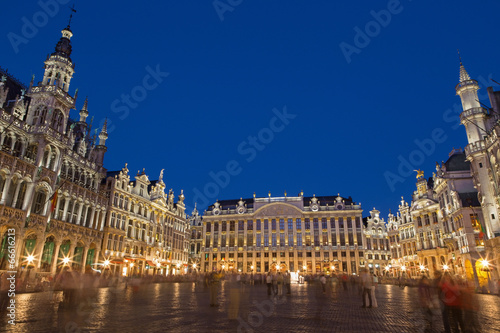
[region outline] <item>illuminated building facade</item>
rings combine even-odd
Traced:
[[[483,283],[477,269],[473,269],[479,261],[484,250],[484,237],[481,230],[480,223],[482,219],[482,212],[479,204],[470,169],[470,165],[461,149],[453,149],[447,161],[436,165],[436,171],[430,179],[423,178],[423,173],[419,174],[416,185],[418,190],[414,192],[411,206],[402,199],[397,216],[389,215],[388,230],[392,253],[391,268],[392,274],[397,276],[404,275],[411,277],[417,277],[423,272],[433,276],[435,271],[449,271],[459,275],[479,285]]]
[[[298,196],[288,197],[285,192],[285,197],[270,197],[246,199],[218,201],[206,210],[202,220],[203,234],[201,253],[201,269],[205,272],[216,270],[239,271],[244,273],[257,272],[266,272],[277,269],[310,274],[341,272],[345,271],[349,274],[358,274],[360,267],[365,267],[366,241],[361,206],[353,202],[351,198],[344,198],[339,196],[311,197]]]
[[[190,226],[185,213],[184,196],[182,192],[174,204],[174,194],[171,189],[166,195],[162,169],[158,181],[150,181],[145,172],[138,172],[134,181],[130,180],[129,171],[126,164],[120,171],[109,172],[105,181],[105,185],[109,200],[109,211],[104,230],[103,252],[114,274],[131,275],[154,275],[183,274],[187,271],[190,231]]]
[[[0,256],[0,270],[11,270],[22,269],[30,273],[53,274],[64,265],[69,265],[82,272],[86,266],[95,266],[99,258],[107,203],[107,198],[100,188],[100,182],[106,173],[103,164],[107,134],[106,123],[97,135],[92,136],[91,125],[86,122],[88,114],[88,100],[84,101],[78,120],[70,119],[70,110],[75,108],[77,94],[69,95],[69,89],[75,66],[71,59],[71,38],[73,34],[69,26],[62,30],[62,37],[51,54],[45,60],[43,80],[35,85],[33,77],[29,86],[25,86],[5,71],[0,71],[0,146],[0,237],[1,241]],[[10,235],[15,235],[15,260],[8,261]]]
[[[459,82],[455,88],[457,94],[461,99],[463,111],[460,115],[461,123],[465,127],[468,143],[465,149],[465,155],[470,162],[474,185],[478,192],[478,200],[481,206],[483,219],[478,222],[483,231],[485,251],[481,258],[476,264],[476,271],[481,273],[479,279],[489,281],[500,278],[498,270],[500,266],[500,204],[500,167],[499,163],[500,159],[500,91],[494,91],[492,87],[487,88],[491,108],[486,109],[479,101],[477,93],[479,86],[476,80],[471,79],[464,67],[460,62],[460,77]]]

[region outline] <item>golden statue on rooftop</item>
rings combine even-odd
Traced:
[[[420,179],[424,178],[424,171],[423,171],[419,169],[417,170],[412,170],[416,172],[417,172],[416,178],[419,179]]]

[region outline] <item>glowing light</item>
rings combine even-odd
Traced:
[[[65,265],[69,263],[70,259],[69,257],[64,257],[66,258],[63,258],[62,262],[64,263],[62,264],[66,264]]]
[[[28,255],[27,258],[28,264],[31,264],[34,260],[34,256],[32,255]]]
[[[225,269],[225,265],[222,265],[222,269],[224,270]]]
[[[480,261],[482,266],[485,268],[487,268],[489,266],[489,262],[485,259],[484,259]]]
[[[303,268],[303,270],[306,270],[307,268],[308,267],[304,265]]]
[[[402,271],[406,271],[406,266],[403,266],[401,267]]]
[[[109,260],[105,260],[103,264],[105,266],[109,266],[110,262]]]
[[[387,265],[385,268],[386,271],[389,271],[390,269],[389,265],[388,267]]]
[[[195,262],[192,266],[195,270],[197,266]]]
[[[421,271],[424,271],[425,270],[425,266],[423,265],[421,265],[419,266]]]
[[[161,264],[159,263],[156,264],[157,268],[160,268]]]
[[[179,269],[181,265],[179,263],[175,266]]]
[[[331,270],[335,270],[335,266],[331,266]]]
[[[445,264],[444,266],[443,264],[443,268],[445,271],[449,269],[449,266]]]
[[[134,263],[131,263],[129,264],[131,268],[132,267],[134,266]]]
[[[251,267],[251,270],[255,269],[254,268],[253,264]]]

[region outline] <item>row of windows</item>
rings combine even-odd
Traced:
[[[292,258],[295,256],[294,252],[263,252],[265,253],[257,252],[239,252],[237,254],[237,258],[253,258],[255,253],[255,258],[269,258],[267,257],[277,258],[278,257],[283,258],[287,257]],[[330,252],[297,252],[297,258],[308,257],[313,257],[320,258],[322,253],[325,260],[330,257]],[[212,253],[212,260],[225,260],[228,258],[230,259],[235,257],[235,253]],[[340,251],[340,257],[347,257],[347,251]],[[349,254],[351,258],[355,258],[355,251],[350,251]],[[338,258],[338,252],[332,252],[332,258]],[[210,256],[210,253],[205,253],[205,260],[209,260]],[[359,257],[362,258],[364,254],[361,250],[358,254]],[[373,254],[368,254],[369,259],[373,259]],[[385,261],[386,256],[382,254],[381,258]],[[379,260],[379,255],[375,254],[376,260]]]
[[[337,220],[339,228],[351,228],[355,227],[361,229],[361,219],[356,216],[354,224],[351,217],[347,217],[345,221],[343,217],[336,218],[330,218],[330,222],[326,218],[322,218],[320,222],[318,218],[313,219],[312,224],[309,218],[305,218],[303,222],[301,218],[291,219],[293,218],[288,218],[285,224],[285,219],[271,219],[270,221],[267,219],[262,220],[258,219],[254,221],[252,220],[243,221],[243,220],[238,221],[238,231],[248,230],[260,230],[262,229],[267,230],[277,230],[277,226],[281,230],[286,230],[285,227],[289,230],[301,230],[303,225],[305,230],[310,230],[312,225],[314,230],[328,229],[329,224],[331,229],[335,229]],[[236,221],[224,222],[213,222],[213,232],[219,231],[219,226],[222,231],[235,231]],[[212,232],[212,222],[206,222],[206,232]]]
[[[286,237],[285,233],[280,233],[278,238],[276,233],[272,233],[270,238],[265,232],[264,237],[259,233],[255,235],[255,246],[269,246],[270,241],[273,247],[277,246],[279,240],[279,246],[304,246],[311,246],[330,245],[329,236],[328,238],[329,233],[325,232],[319,234],[319,232],[314,232],[314,234],[306,233],[304,236],[300,233],[296,234],[296,237],[291,233]],[[220,246],[219,241],[218,232],[210,235],[206,235],[205,242],[205,247],[211,247],[225,246],[234,247],[235,245],[235,240],[238,247],[245,246],[245,236],[241,233],[236,236],[233,234],[222,234],[220,238]],[[337,242],[336,234],[331,237],[331,245],[335,246],[338,245],[344,246],[347,244],[355,244],[354,233],[349,233],[346,240],[345,234],[341,232],[339,242]],[[248,233],[246,236],[246,244],[250,246],[254,244],[254,234]],[[363,240],[361,232],[356,233],[356,243],[361,246],[363,245]]]

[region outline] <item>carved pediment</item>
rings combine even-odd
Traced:
[[[301,216],[302,212],[296,207],[288,204],[278,203],[266,205],[258,209],[256,213],[255,212],[255,217],[268,216]]]

